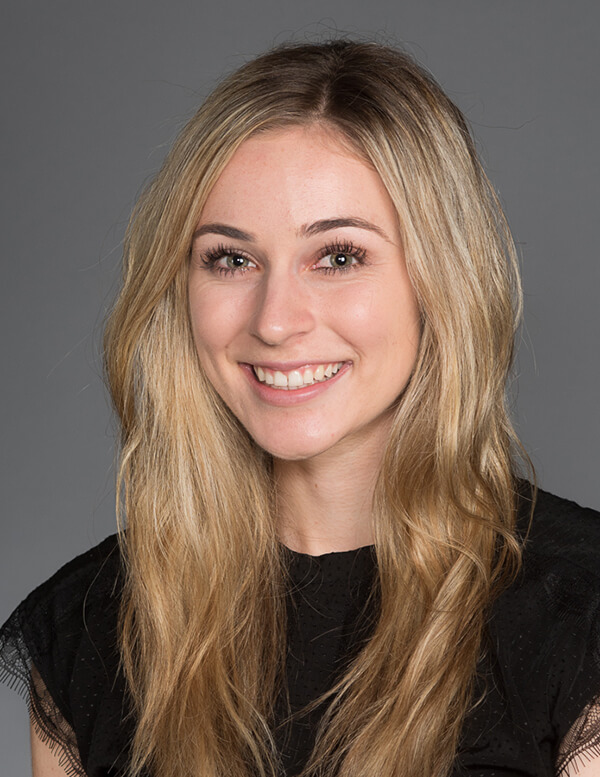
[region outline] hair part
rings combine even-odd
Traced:
[[[137,721],[130,772],[135,777],[148,765],[163,777],[276,775],[279,761],[273,737],[274,705],[285,684],[285,564],[276,534],[270,458],[252,441],[203,375],[192,339],[187,306],[187,267],[192,235],[209,192],[235,150],[251,135],[297,125],[325,127],[377,170],[397,210],[408,270],[421,311],[422,335],[414,373],[398,404],[373,503],[379,615],[371,638],[327,697],[329,702],[306,775],[444,777],[452,767],[463,719],[472,702],[472,684],[491,598],[519,567],[520,549],[516,536],[515,453],[519,446],[506,409],[505,390],[521,303],[514,247],[497,199],[480,165],[465,119],[432,78],[404,53],[374,44],[338,40],[327,43],[285,45],[248,63],[219,85],[184,129],[158,175],[137,205],[126,238],[123,288],[106,328],[105,350],[108,381],[123,431],[119,482],[122,548],[127,570],[120,625],[122,659]]]

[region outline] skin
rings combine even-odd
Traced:
[[[32,725],[30,729],[31,752],[32,758],[32,771],[33,777],[65,777],[67,773],[64,768],[60,766],[58,757],[56,753],[52,752],[49,746],[40,739]]]
[[[371,543],[370,500],[396,401],[410,378],[419,345],[419,312],[406,267],[395,208],[375,169],[354,155],[332,132],[315,126],[260,134],[243,143],[225,168],[209,196],[198,223],[191,256],[189,293],[192,328],[201,363],[211,383],[258,444],[273,455],[281,506],[280,537],[289,547],[316,555]],[[314,366],[330,363],[343,364],[336,377],[305,397],[262,387],[249,365]],[[244,235],[233,239],[223,234],[233,228]],[[344,270],[334,266],[345,261]]]

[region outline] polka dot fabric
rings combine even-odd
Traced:
[[[600,753],[600,514],[540,491],[532,526],[525,544],[523,569],[515,583],[498,598],[491,612],[474,697],[480,700],[466,718],[453,776],[502,777],[562,775],[569,765],[579,766]],[[117,541],[114,536],[68,564],[35,591],[16,609],[0,632],[0,676],[27,695],[38,733],[58,752],[67,773],[79,777],[116,777],[123,773],[133,730],[124,680],[119,670],[116,633],[122,577]],[[277,733],[287,777],[298,775],[311,750],[322,707],[298,717],[287,727],[282,722],[289,712],[297,713],[329,688],[367,639],[376,615],[376,598],[370,597],[377,570],[373,549],[363,549],[314,557],[286,551],[289,569],[287,674],[290,706],[280,701]]]

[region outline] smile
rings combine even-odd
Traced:
[[[274,370],[258,365],[252,365],[253,372],[259,382],[270,386],[275,389],[290,390],[297,390],[314,384],[329,381],[340,369],[345,362],[338,362],[316,365],[309,365],[287,371]]]

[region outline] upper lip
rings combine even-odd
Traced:
[[[315,359],[313,360],[305,359],[301,361],[280,362],[270,361],[259,361],[245,362],[253,367],[260,367],[271,370],[285,372],[297,369],[311,367],[317,365],[322,365],[335,364],[347,361],[343,359]]]

